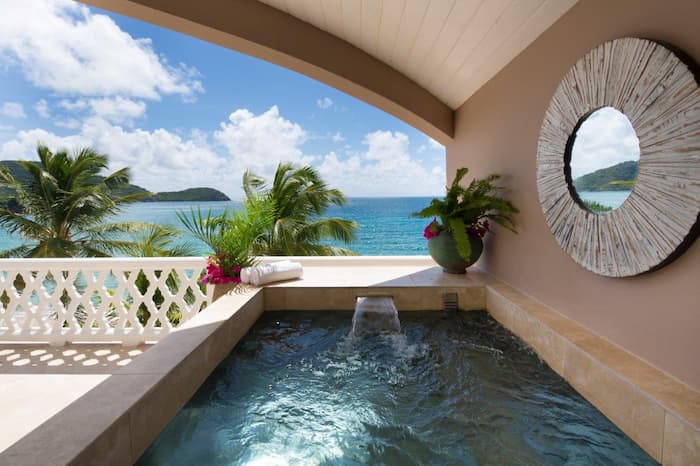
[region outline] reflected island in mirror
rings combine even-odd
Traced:
[[[573,132],[567,147],[565,171],[570,192],[576,201],[583,207],[596,214],[605,214],[614,210],[621,206],[630,194],[637,178],[640,153],[639,139],[630,121],[623,113],[612,107],[607,106],[591,112],[580,120]]]

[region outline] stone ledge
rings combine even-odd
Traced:
[[[493,317],[531,346],[543,360],[653,457],[664,464],[700,464],[700,393],[623,349],[537,301],[494,279],[487,286],[487,308]]]
[[[178,411],[191,397],[212,371],[232,349],[263,312],[263,290],[250,290],[245,294],[227,294],[144,353],[132,363],[120,369],[11,446],[0,453],[0,465],[26,466],[47,465],[129,465],[134,463]]]

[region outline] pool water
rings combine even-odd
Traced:
[[[265,313],[139,460],[138,465],[354,465],[375,464],[398,465],[644,465],[657,463],[584,399],[519,340],[483,311],[459,313],[425,312],[400,313],[402,334],[349,338],[352,314],[344,312],[306,313]]]

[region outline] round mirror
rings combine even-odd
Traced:
[[[572,135],[569,146],[567,178],[570,184],[570,190],[578,202],[589,211],[598,214],[604,214],[620,207],[630,194],[637,177],[640,154],[639,139],[629,119],[621,112],[612,107],[603,107],[582,118]]]

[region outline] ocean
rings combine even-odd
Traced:
[[[630,194],[632,191],[598,191],[594,192],[588,191],[582,191],[577,193],[582,200],[597,202],[602,205],[610,207],[614,209],[620,207]]]
[[[327,216],[344,218],[358,222],[360,226],[357,235],[357,240],[347,247],[361,255],[427,255],[427,243],[421,233],[431,219],[411,218],[411,213],[419,210],[428,205],[430,197],[412,197],[410,198],[351,198],[344,207],[331,207],[327,212]],[[210,209],[215,213],[221,213],[225,208],[236,209],[241,208],[241,202],[165,202],[137,203],[126,206],[112,221],[134,221],[173,225],[185,231],[176,215],[178,211],[188,212],[199,207],[205,212]],[[0,251],[20,245],[22,241],[18,235],[11,236],[4,230],[0,229]],[[329,241],[329,244],[343,246]]]
[[[428,255],[427,243],[422,235],[424,227],[429,223],[430,219],[412,218],[411,213],[421,209],[429,204],[431,197],[408,197],[404,198],[351,198],[344,207],[333,207],[328,210],[327,216],[343,218],[356,221],[360,225],[356,241],[346,247],[361,255]],[[173,225],[184,231],[176,215],[178,211],[188,212],[199,207],[205,212],[210,209],[215,213],[221,213],[225,208],[234,209],[241,209],[241,202],[231,201],[229,202],[165,202],[137,203],[126,206],[113,220],[118,221],[134,221]],[[611,191],[609,192],[582,192],[578,194],[584,199],[595,201],[614,208],[619,207],[629,195],[629,191]],[[0,229],[0,250],[17,246],[23,242],[18,235],[11,236],[4,230]],[[341,243],[327,242],[332,245],[343,246]],[[203,247],[202,254],[207,252]]]

